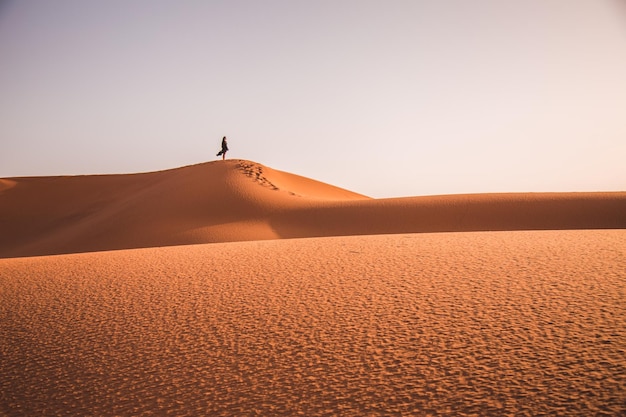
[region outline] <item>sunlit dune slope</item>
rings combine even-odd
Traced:
[[[211,244],[0,260],[0,415],[32,416],[51,415],[112,416],[163,415],[190,416],[430,416],[626,416],[626,305],[623,298],[626,279],[626,230],[482,232],[333,237]]]
[[[232,160],[224,162],[213,162],[159,172],[123,175],[17,178],[3,180],[0,199],[0,255],[17,256],[63,253],[240,240],[270,239],[279,237],[271,228],[267,219],[275,211],[288,208],[291,200],[302,194],[310,199],[345,200],[365,197],[330,185],[272,170],[279,183],[289,183],[289,192],[280,190],[264,174],[265,167],[243,161]]]
[[[12,257],[202,243],[301,237],[420,232],[545,229],[626,228],[626,193],[509,194],[418,197],[377,200],[310,179],[272,169],[251,161],[232,160],[206,163],[160,172],[120,175],[12,178],[0,180],[0,257]]]

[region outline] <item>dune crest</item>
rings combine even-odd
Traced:
[[[251,161],[227,160],[199,164],[170,170],[140,174],[9,178],[0,181],[0,257],[16,257],[177,245],[285,238],[400,233],[498,230],[626,228],[626,193],[571,193],[487,194],[375,199],[311,179],[272,169]]]

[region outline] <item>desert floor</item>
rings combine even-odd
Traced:
[[[330,237],[207,244],[34,257],[0,259],[0,415],[546,415],[626,415],[626,230],[562,230],[558,231],[511,231]]]

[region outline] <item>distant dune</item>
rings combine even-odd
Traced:
[[[192,244],[286,238],[403,233],[508,230],[585,229],[626,228],[626,193],[560,193],[486,194],[374,199],[310,179],[272,169],[250,161],[230,160],[206,163],[166,171],[138,174],[88,176],[11,178],[0,180],[0,257],[15,257]]]

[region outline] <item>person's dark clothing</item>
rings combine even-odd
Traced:
[[[229,149],[228,148],[226,139],[225,137],[222,141],[221,147],[221,151],[217,154],[217,156],[221,156],[221,155],[226,153]]]

